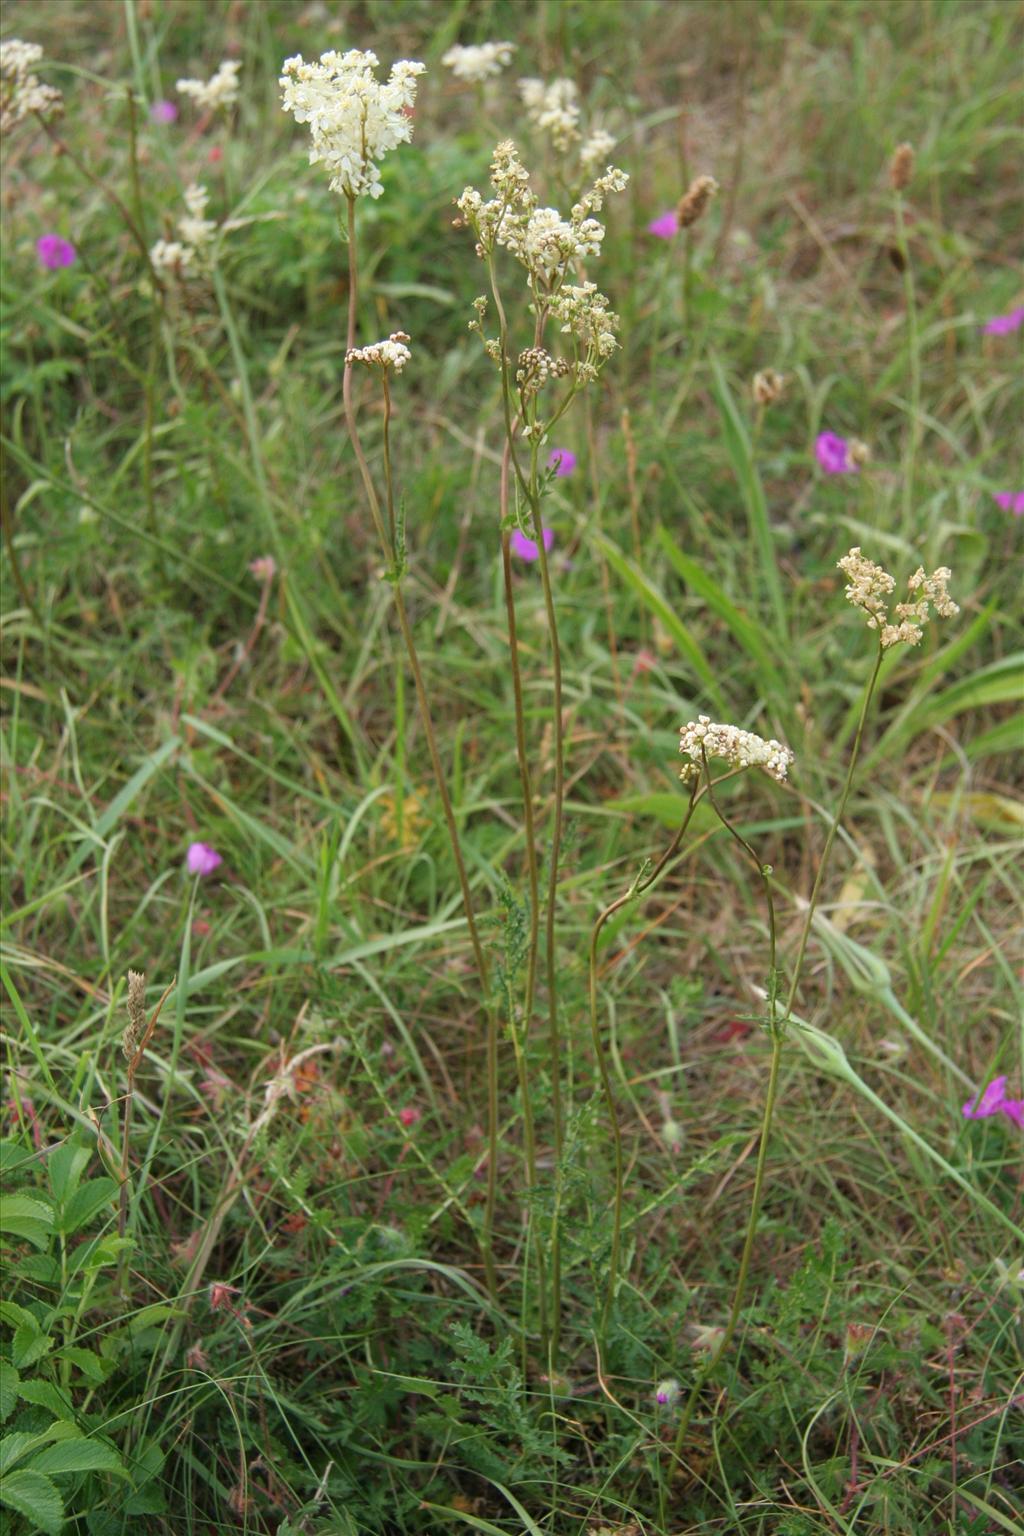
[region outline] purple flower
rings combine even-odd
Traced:
[[[1001,1075],[990,1082],[979,1098],[973,1098],[963,1105],[962,1112],[965,1118],[988,1118],[1002,1112],[1018,1127],[1024,1128],[1024,1100],[1007,1099],[1005,1092],[1007,1076]]]
[[[222,862],[222,856],[209,844],[202,842],[194,842],[189,845],[187,852],[187,868],[192,875],[204,876],[212,873]]]
[[[994,494],[993,499],[1001,509],[1008,512],[1012,511],[1015,515],[1020,516],[1024,515],[1024,492],[1003,492]]]
[[[674,238],[679,229],[678,216],[674,209],[659,216],[647,224],[647,232],[655,237],[668,240]]]
[[[524,560],[530,562],[536,561],[539,557],[539,550],[536,541],[529,538],[517,528],[513,531],[510,541],[510,546],[512,553]],[[547,528],[543,530],[543,541],[545,551],[550,551],[554,540],[553,530]]]
[[[1006,335],[1017,331],[1024,323],[1024,306],[1013,310],[1005,315],[994,317],[983,325],[983,333],[993,335]]]
[[[575,469],[577,465],[577,456],[570,450],[562,448],[551,449],[548,459],[548,467],[555,469],[556,477],[560,478],[570,475]]]
[[[179,110],[175,102],[165,99],[156,101],[150,106],[149,113],[150,120],[157,124],[169,124],[175,122],[179,115]]]
[[[817,460],[823,471],[830,474],[857,473],[857,465],[853,463],[849,456],[849,446],[847,440],[831,432],[823,432],[816,438],[815,451]]]
[[[72,265],[76,259],[76,251],[74,245],[53,232],[40,237],[36,242],[37,258],[44,269],[53,271]]]

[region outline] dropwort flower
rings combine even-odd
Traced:
[[[897,643],[917,644],[921,639],[924,625],[930,620],[930,604],[938,617],[953,617],[961,610],[949,596],[947,586],[952,573],[948,567],[939,567],[928,577],[921,566],[908,579],[908,601],[895,604],[893,611],[894,623],[890,618],[887,600],[895,588],[895,578],[881,567],[862,556],[860,547],[856,546],[836,564],[849,580],[845,590],[846,600],[866,613],[868,627],[879,631],[881,646],[886,649]]]
[[[203,185],[192,183],[182,195],[188,211],[178,222],[180,241],[158,240],[150,250],[150,261],[157,272],[172,271],[181,276],[190,272],[206,258],[217,225],[204,217],[210,194]]]
[[[825,472],[831,474],[857,473],[858,467],[851,457],[847,440],[829,431],[818,434],[815,445],[815,451],[818,463]]]
[[[537,542],[530,538],[517,528],[512,532],[510,540],[510,550],[518,557],[528,562],[533,562],[537,560],[540,552]],[[545,552],[549,552],[552,547],[554,540],[553,530],[544,527],[542,535]]]
[[[36,242],[36,250],[39,262],[44,269],[52,271],[68,267],[75,262],[77,253],[73,244],[54,233],[42,235]]]
[[[395,373],[400,373],[412,356],[407,344],[411,338],[404,332],[395,332],[387,339],[359,348],[354,348],[346,353],[346,364],[362,364],[369,367],[376,366],[385,371],[392,367]]]
[[[983,329],[984,334],[1003,335],[1014,333],[1024,325],[1024,307],[1019,307],[1004,315],[994,317],[984,324]]]
[[[754,733],[730,725],[713,723],[707,716],[702,715],[681,728],[680,751],[700,768],[704,756],[722,759],[739,768],[759,766],[779,783],[785,783],[789,766],[795,761],[794,754],[776,739],[765,739]]]
[[[292,114],[297,122],[309,124],[312,141],[309,164],[325,163],[330,173],[330,189],[350,197],[368,194],[375,199],[384,192],[377,162],[398,145],[412,140],[412,124],[407,112],[415,105],[416,79],[427,67],[421,62],[397,60],[386,84],[374,76],[380,62],[374,53],[351,50],[342,55],[333,50],[322,54],[319,63],[306,63],[300,55],[285,60],[280,81],[283,110]]]
[[[0,44],[0,130],[6,132],[31,115],[47,120],[60,114],[63,109],[63,97],[59,90],[41,83],[31,69],[43,58],[43,50],[39,45],[24,42],[18,39],[10,39]]]
[[[1005,511],[1011,511],[1018,516],[1024,515],[1024,491],[1020,492],[1006,492],[994,493],[993,499],[1000,508]]]
[[[555,149],[565,153],[579,137],[580,108],[577,87],[572,80],[564,78],[557,79],[547,84],[537,78],[524,78],[519,81],[519,91],[531,124],[540,131],[549,135]]]
[[[187,866],[189,873],[199,876],[205,876],[212,873],[223,861],[221,856],[210,844],[203,842],[194,842],[189,845],[187,852]]]
[[[1017,1126],[1024,1128],[1024,1100],[1007,1099],[1005,1091],[1007,1080],[1007,1075],[1001,1075],[990,1082],[981,1095],[966,1102],[962,1108],[962,1113],[965,1118],[979,1119],[993,1116],[1000,1113],[1004,1114]]]
[[[472,83],[482,83],[489,78],[497,77],[510,63],[516,46],[509,42],[490,42],[477,45],[453,45],[442,57],[441,63],[450,69],[456,78]]]
[[[175,83],[178,93],[193,100],[201,110],[212,112],[222,107],[226,110],[235,105],[239,94],[238,74],[241,66],[239,61],[228,60],[222,62],[213,76],[207,81],[191,78],[180,79]],[[165,122],[171,119],[160,119]]]

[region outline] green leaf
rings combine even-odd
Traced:
[[[35,1432],[14,1432],[6,1435],[0,1441],[0,1478],[4,1475],[38,1443],[39,1437]]]
[[[4,1360],[0,1360],[0,1422],[6,1421],[16,1405],[20,1378],[16,1366]]]
[[[718,709],[722,709],[722,698],[713,672],[702,650],[664,597],[654,586],[648,577],[606,537],[598,536],[598,543],[607,560],[615,570],[636,592],[649,610],[658,618],[675,641],[680,652],[703,682],[708,697]]]
[[[91,1471],[112,1472],[127,1476],[119,1455],[112,1446],[100,1440],[88,1439],[75,1439],[49,1446],[34,1456],[30,1464],[32,1470],[54,1475]]]
[[[735,606],[725,592],[699,564],[683,552],[665,527],[660,526],[657,531],[658,540],[668,559],[687,586],[704,599],[706,605],[724,621],[734,639],[751,658],[763,676],[762,691],[767,691],[765,684],[773,681],[775,674],[771,664],[775,649],[771,634]]]
[[[0,1175],[7,1176],[23,1163],[31,1161],[35,1155],[31,1148],[27,1147],[19,1139],[5,1138],[0,1141]]]
[[[0,1231],[29,1242],[41,1249],[47,1246],[54,1219],[52,1210],[41,1201],[25,1194],[0,1195]]]
[[[23,1368],[37,1361],[49,1352],[53,1342],[51,1336],[43,1333],[34,1319],[31,1326],[24,1325],[15,1330],[12,1346],[12,1359],[16,1367]]]
[[[67,1346],[59,1351],[56,1358],[68,1360],[78,1368],[91,1384],[101,1385],[115,1366],[115,1362],[105,1359],[92,1350],[74,1346]]]
[[[57,1488],[46,1475],[30,1469],[19,1469],[4,1479],[0,1487],[0,1502],[22,1515],[47,1536],[57,1536],[64,1521],[64,1506]]]
[[[61,1420],[67,1422],[73,1417],[73,1408],[70,1402],[55,1385],[40,1379],[32,1379],[21,1383],[18,1389],[18,1396],[22,1401],[45,1408]]]
[[[70,1235],[94,1219],[105,1206],[109,1206],[118,1193],[119,1186],[113,1178],[102,1176],[88,1181],[76,1190],[67,1203],[59,1217],[59,1228],[66,1235]]]
[[[5,1300],[0,1300],[0,1321],[7,1323],[13,1330],[22,1327],[35,1327],[38,1332],[41,1326],[34,1314],[29,1310],[16,1303]]]
[[[776,637],[781,640],[787,635],[787,616],[778,570],[774,540],[765,498],[746,426],[739,412],[718,359],[712,354],[710,359],[712,374],[712,386],[721,416],[726,449],[742,495],[752,538],[758,557],[756,578],[767,590],[773,615]]]
[[[93,1155],[91,1148],[70,1140],[60,1145],[50,1154],[47,1167],[50,1186],[55,1199],[62,1202],[68,1200],[77,1189],[81,1176]]]

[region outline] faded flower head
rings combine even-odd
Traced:
[[[272,580],[276,574],[277,570],[276,562],[273,556],[267,555],[258,557],[249,562],[248,567],[249,572],[259,581],[268,582]]]
[[[775,739],[765,739],[756,734],[731,725],[714,723],[703,715],[681,727],[680,751],[700,768],[704,757],[723,759],[738,768],[760,767],[779,783],[786,782],[788,769],[795,759],[791,751]]]
[[[129,970],[127,974],[127,991],[126,1006],[129,1022],[122,1034],[122,1050],[126,1058],[131,1060],[136,1053],[139,1043],[145,1036],[147,1021],[145,1002],[146,982],[145,973]]]
[[[426,70],[424,63],[405,60],[394,62],[387,83],[376,79],[379,60],[371,51],[351,50],[343,54],[333,51],[325,52],[317,63],[307,63],[299,56],[285,60],[280,81],[283,110],[292,114],[297,122],[309,124],[312,142],[309,153],[309,164],[324,163],[330,174],[330,189],[349,197],[367,194],[376,199],[383,192],[378,162],[399,144],[411,141],[412,123],[408,113],[415,103],[417,77]]]
[[[696,223],[703,215],[719,189],[717,181],[709,175],[702,175],[692,182],[687,192],[680,201],[677,208],[678,227],[685,229]]]
[[[547,84],[536,78],[524,78],[519,81],[519,92],[531,124],[541,132],[549,136],[554,147],[561,152],[567,151],[579,137],[580,108],[577,87],[572,80],[565,78],[556,79]]]
[[[226,110],[234,106],[238,98],[240,61],[227,60],[222,62],[213,76],[207,81],[191,78],[180,79],[175,83],[178,93],[193,100],[201,110],[211,112],[222,108]],[[160,121],[169,121],[167,117]]]
[[[391,367],[396,374],[400,373],[412,356],[407,344],[411,338],[405,332],[395,332],[387,339],[363,347],[349,350],[346,354],[346,365],[360,364],[370,367],[378,367],[385,371]]]
[[[929,577],[920,566],[908,580],[908,600],[895,605],[890,618],[888,600],[895,588],[895,578],[880,566],[864,557],[858,545],[836,563],[847,578],[846,599],[867,614],[867,626],[878,631],[882,647],[886,649],[898,643],[917,644],[921,639],[924,626],[930,621],[932,607],[937,617],[953,617],[959,612],[959,607],[949,596],[947,586],[952,574],[948,567],[937,568]]]
[[[752,391],[756,403],[763,406],[771,405],[780,399],[784,391],[785,385],[785,377],[773,369],[766,369],[755,374],[752,383]]]
[[[43,50],[39,45],[25,42],[18,39],[9,39],[0,44],[0,130],[7,132],[27,117],[34,116],[47,121],[63,112],[63,97],[59,90],[41,83],[32,68],[43,59]]]
[[[36,242],[36,250],[39,263],[44,269],[52,271],[71,266],[75,262],[77,253],[73,244],[54,233],[49,233],[40,237]]]
[[[480,83],[497,76],[510,64],[515,45],[509,42],[490,42],[477,45],[453,45],[442,57],[441,63],[450,69],[456,78],[472,83]]]

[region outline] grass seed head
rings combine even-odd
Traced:
[[[913,146],[908,142],[903,142],[896,148],[891,159],[889,167],[889,178],[891,187],[894,191],[901,192],[906,189],[912,178],[914,168],[915,152]]]
[[[719,189],[717,181],[709,175],[702,175],[695,179],[686,193],[680,201],[677,210],[678,227],[682,229],[692,226],[704,215],[711,201]]]

